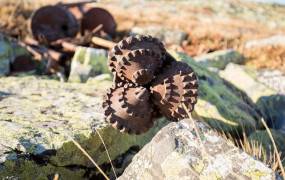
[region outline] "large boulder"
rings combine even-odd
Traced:
[[[105,93],[107,88],[111,86],[111,81],[98,82],[100,78],[85,84],[69,83],[61,83],[57,81],[44,78],[34,77],[14,77],[0,78],[0,155],[1,166],[0,171],[0,178],[13,177],[23,179],[49,179],[57,172],[62,179],[82,179],[83,177],[90,178],[93,174],[85,175],[91,170],[95,170],[93,165],[71,141],[71,137],[77,141],[91,156],[99,165],[106,164],[110,164],[103,145],[98,136],[97,131],[102,136],[112,160],[128,151],[132,147],[136,147],[140,148],[145,144],[150,141],[155,134],[165,123],[165,121],[156,121],[156,125],[149,131],[142,135],[130,135],[121,133],[105,123],[102,107],[101,109],[102,98]]]
[[[215,130],[209,129],[203,122],[197,122],[196,126],[199,132],[199,137],[194,128],[196,128],[190,120],[184,120],[177,123],[173,123],[169,124],[160,131],[157,134],[133,159],[131,164],[127,167],[122,176],[119,177],[119,180],[135,179],[142,180],[187,179],[209,179],[275,179],[275,173],[264,164],[250,156],[236,147],[229,141],[219,136]]]
[[[285,130],[285,96],[277,93],[279,92],[271,88],[262,83],[258,82],[258,72],[254,70],[240,65],[234,64],[229,64],[225,69],[218,74],[222,77],[231,83],[246,94],[256,105],[260,111],[263,117],[268,123],[271,127]],[[258,124],[262,127],[261,123]]]
[[[214,128],[221,131],[235,135],[245,131],[246,133],[250,133],[256,129],[256,125],[260,118],[260,114],[256,110],[255,104],[249,99],[245,93],[239,90],[234,86],[221,78],[217,73],[209,71],[208,69],[191,58],[182,53],[178,53],[170,52],[178,61],[182,61],[188,63],[194,70],[197,73],[199,82],[199,98],[197,103],[195,107],[195,111],[197,115],[209,124]]]

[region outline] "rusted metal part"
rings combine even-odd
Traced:
[[[151,98],[153,102],[163,115],[167,117],[172,121],[176,121],[181,119],[187,117],[187,114],[183,106],[184,103],[190,112],[193,111],[195,105],[197,101],[198,91],[198,83],[197,78],[192,68],[185,63],[181,62],[173,61],[165,67],[162,73],[158,75],[152,83],[151,90],[152,98]]]
[[[82,18],[81,23],[81,33],[84,34],[87,32],[94,32],[94,28],[95,29],[100,25],[102,25],[101,31],[102,31],[112,37],[115,35],[117,25],[115,20],[111,14],[106,10],[102,8],[97,7],[93,7],[85,12]],[[98,33],[96,34],[100,36],[100,33]]]
[[[165,56],[166,51],[162,43],[157,39],[150,36],[143,36],[140,35],[136,36],[132,36],[119,42],[118,44],[113,47],[109,54],[108,60],[109,66],[111,71],[123,81],[127,82],[131,82],[140,85],[144,85],[149,83],[155,76],[157,71],[162,67]]]
[[[115,45],[115,43],[111,41],[98,37],[92,37],[92,43],[99,46],[109,49],[112,49]]]
[[[149,92],[146,88],[142,87],[136,87],[132,84],[125,84],[119,83],[110,89],[106,96],[103,106],[105,112],[106,120],[111,123],[113,127],[118,129],[122,132],[125,132],[131,134],[140,134],[145,132],[153,126],[152,113],[152,108],[149,102],[149,96],[150,96]]]
[[[79,30],[79,26],[75,18],[67,9],[62,6],[57,5],[55,6],[46,6],[42,7],[33,13],[30,24],[30,28],[33,35],[35,39],[42,43],[48,44],[49,43],[56,40],[67,37],[74,37],[77,33]]]
[[[16,72],[23,72],[28,71],[35,70],[36,66],[36,61],[34,61],[30,55],[20,55],[16,57],[15,57],[13,61],[11,63],[11,72],[15,73]]]

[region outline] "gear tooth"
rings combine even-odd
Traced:
[[[166,92],[163,98],[163,99],[167,101],[170,100],[171,96],[172,95],[168,92]]]
[[[116,118],[111,114],[108,116],[107,116],[106,120],[110,123],[112,124],[116,122]]]
[[[118,55],[122,55],[122,51],[121,50],[118,46],[119,45],[115,45],[114,48],[114,54]]]
[[[147,99],[149,94],[148,93],[147,89],[145,87],[143,90],[139,90],[141,91],[137,93],[135,97],[139,100],[142,101]]]
[[[128,45],[128,42],[124,39],[125,40],[121,40],[118,44],[121,49],[126,49]]]
[[[134,56],[132,52],[129,52],[127,55],[129,59],[130,60],[134,58]]]
[[[134,52],[134,56],[140,56],[141,55],[141,51],[138,49],[139,50],[134,50],[133,54]]]
[[[108,59],[111,61],[117,61],[116,57],[114,56],[113,56]]]
[[[140,71],[136,71],[133,75],[133,79],[138,79],[139,78],[141,74],[140,75]]]
[[[123,56],[122,61],[125,66],[128,62],[128,58],[127,57],[124,57]]]
[[[106,117],[112,114],[112,109],[110,107],[106,107],[104,110],[104,114]]]
[[[145,55],[145,50],[143,49],[139,49],[141,55]]]
[[[128,132],[128,128],[126,127],[122,127],[124,128],[120,129],[120,132],[123,133],[127,133]]]
[[[172,84],[170,83],[165,83],[165,88],[168,90],[170,90],[172,86]]]

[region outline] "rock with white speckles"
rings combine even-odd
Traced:
[[[200,138],[197,136],[190,120],[186,119],[177,123],[171,123],[158,132],[156,136],[133,158],[132,163],[128,166],[119,180],[127,180],[131,179],[140,180],[168,180],[177,179],[181,180],[192,179],[206,179],[211,177],[211,179],[257,179],[264,180],[275,179],[274,172],[261,162],[256,160],[240,150],[227,140],[219,136],[215,131],[210,129],[203,122],[195,122],[198,129]]]
[[[103,110],[101,106],[106,89],[111,86],[112,82],[103,80],[107,78],[98,78],[85,84],[71,83],[61,83],[57,81],[39,77],[28,76],[26,77],[12,77],[0,78],[0,162],[1,166],[0,171],[0,179],[4,179],[8,177],[13,177],[21,179],[50,179],[55,173],[59,174],[61,179],[81,179],[86,178],[87,171],[94,166],[71,141],[69,137],[73,137],[91,156],[99,165],[109,162],[105,151],[95,129],[100,133],[108,149],[111,159],[115,159],[120,155],[124,153],[134,146],[140,148],[149,141],[166,121],[157,121],[156,126],[146,133],[139,136],[124,134],[109,126],[104,120]],[[96,168],[88,175],[96,174]]]

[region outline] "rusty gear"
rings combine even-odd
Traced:
[[[166,51],[162,43],[158,39],[148,36],[136,35],[138,36],[132,36],[119,42],[117,45],[115,45],[109,54],[109,67],[112,72],[122,80],[126,82],[130,82],[134,83],[138,85],[144,85],[148,83],[155,77],[156,73],[163,64],[165,57]]]
[[[152,84],[151,88],[152,100],[162,114],[169,118],[170,120],[175,121],[179,120],[183,118],[187,117],[187,114],[183,107],[183,103],[187,107],[189,111],[193,111],[195,105],[197,101],[198,90],[198,85],[197,78],[192,69],[185,63],[173,61],[167,66],[161,74],[157,76],[157,77]]]
[[[79,30],[79,26],[74,16],[65,8],[61,6],[44,6],[34,12],[31,19],[30,28],[32,33],[35,38],[36,39],[42,43],[48,43],[62,38],[69,37],[74,37],[77,33]]]
[[[116,22],[111,14],[106,10],[102,8],[96,7],[92,8],[89,8],[83,15],[81,22],[81,33],[85,35],[85,31],[87,31],[91,32],[100,25],[102,25],[102,30],[106,33],[111,36],[114,36],[116,32],[116,26],[117,28]]]
[[[152,115],[152,109],[149,103],[149,97],[150,95],[147,89],[143,87],[136,87],[132,84],[125,84],[119,83],[115,87],[111,88],[107,94],[106,99],[103,104],[105,114],[107,121],[111,123],[113,127],[118,129],[122,132],[126,132],[132,134],[140,134],[145,132],[152,127],[153,123],[151,115]]]

